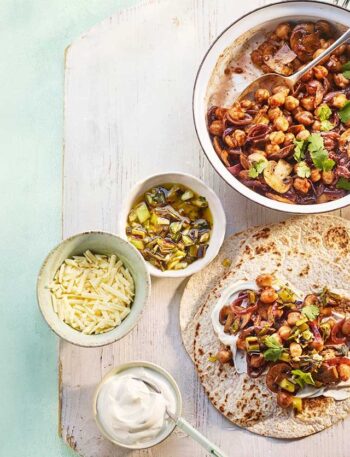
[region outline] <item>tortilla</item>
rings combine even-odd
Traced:
[[[350,222],[341,218],[332,216],[310,216],[293,218],[279,224],[258,228],[229,238],[223,246],[218,258],[203,271],[193,276],[188,283],[181,302],[180,319],[183,341],[186,348],[195,364],[201,382],[213,405],[232,422],[251,431],[262,435],[281,438],[298,438],[320,431],[346,417],[350,411],[350,399],[336,402],[333,398],[320,397],[312,399],[305,399],[302,413],[282,409],[277,404],[275,396],[266,388],[264,375],[254,380],[247,375],[238,375],[234,367],[228,364],[222,365],[210,362],[209,357],[217,352],[221,345],[212,327],[211,312],[222,290],[229,284],[238,280],[253,281],[259,274],[270,273],[275,275],[306,293],[318,290],[325,285],[332,289],[345,289],[350,279]],[[220,264],[225,257],[232,257],[232,266],[224,271]]]

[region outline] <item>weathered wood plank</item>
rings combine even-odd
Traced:
[[[228,0],[180,0],[176,2],[151,0],[117,14],[97,26],[71,45],[66,54],[64,187],[63,231],[64,237],[88,229],[103,229],[116,232],[119,209],[132,184],[150,173],[169,170],[183,170],[202,178],[221,196],[228,220],[228,233],[253,225],[280,220],[287,216],[260,207],[234,192],[216,174],[204,156],[196,138],[192,121],[191,102],[194,77],[201,59],[208,46],[222,29],[245,12],[266,2],[255,0],[239,2]],[[61,380],[61,433],[64,440],[85,457],[115,457],[128,454],[102,438],[93,421],[91,407],[93,391],[101,378],[112,366],[133,359],[144,359],[156,362],[173,373],[183,393],[185,416],[226,451],[244,457],[276,455],[322,457],[343,455],[348,424],[342,424],[317,436],[289,443],[258,437],[235,427],[223,418],[209,403],[198,381],[192,365],[181,343],[178,318],[178,305],[184,282],[153,279],[153,290],[150,302],[137,328],[120,342],[102,349],[82,349],[61,341],[60,348]],[[177,430],[170,439],[154,449],[129,454],[136,456],[200,457],[206,454],[198,446]]]

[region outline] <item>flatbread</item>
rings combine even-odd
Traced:
[[[281,438],[298,438],[320,431],[346,417],[350,411],[350,399],[335,402],[332,398],[320,397],[313,399],[305,399],[303,413],[296,414],[291,410],[284,410],[277,405],[275,396],[266,388],[264,376],[254,380],[247,375],[238,375],[234,367],[210,362],[209,357],[217,352],[221,345],[211,325],[211,312],[216,303],[222,289],[226,288],[228,284],[241,280],[255,280],[256,276],[262,273],[273,273],[306,293],[324,286],[336,289],[345,289],[350,279],[350,222],[344,219],[332,216],[309,216],[293,218],[281,223],[256,229],[245,236],[240,234],[227,240],[220,253],[220,258],[225,258],[225,252],[233,254],[240,245],[240,253],[233,255],[234,261],[229,269],[225,272],[220,269],[220,278],[217,282],[217,262],[212,262],[205,271],[192,277],[187,286],[181,304],[181,315],[188,319],[181,319],[183,340],[186,348],[194,361],[201,382],[213,405],[232,422],[258,434]],[[203,281],[209,284],[210,292],[206,294]]]

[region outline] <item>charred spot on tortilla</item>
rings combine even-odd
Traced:
[[[253,239],[254,238],[257,240],[263,239],[267,239],[269,236],[270,232],[270,228],[266,227],[264,228],[253,235]]]
[[[325,243],[327,247],[332,248],[339,248],[343,250],[347,248],[349,244],[349,236],[347,231],[344,227],[338,226],[337,226],[328,230],[325,235]]]
[[[299,273],[300,278],[301,277],[305,276],[309,273],[310,269],[310,265],[306,265]]]

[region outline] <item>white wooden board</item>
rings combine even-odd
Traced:
[[[201,151],[193,126],[191,107],[192,92],[195,75],[203,54],[220,31],[245,12],[266,3],[258,0],[237,1],[233,0],[148,0],[105,20],[76,41],[67,49],[65,72],[65,128],[63,237],[89,229],[102,229],[115,232],[121,203],[134,183],[149,174],[169,170],[186,171],[199,177],[212,186],[221,198],[228,218],[228,233],[244,229],[250,226],[282,219],[283,215],[257,206],[236,193],[217,176]],[[283,456],[314,457],[345,457],[350,420],[329,430],[303,440],[284,442],[256,436],[234,426],[220,415],[209,403],[197,379],[193,366],[182,345],[179,329],[178,304],[185,283],[178,280],[152,280],[153,291],[150,302],[137,327],[121,341],[101,349],[87,349],[76,347],[64,342],[60,342],[60,433],[65,441],[83,457],[115,457],[124,455],[158,457],[202,457],[206,453],[182,433],[177,431],[161,445],[149,450],[128,453],[103,439],[93,421],[91,403],[93,392],[101,377],[114,365],[134,359],[144,359],[158,363],[171,372],[177,380],[183,393],[185,417],[231,456],[250,457]]]

